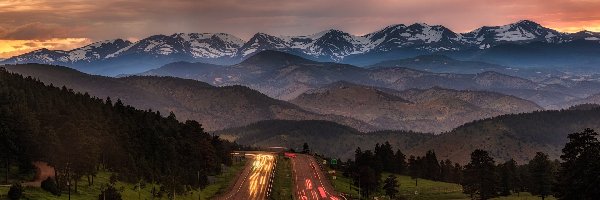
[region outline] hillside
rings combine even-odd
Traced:
[[[267,147],[272,146],[281,146],[301,150],[304,142],[308,143],[312,151],[316,153],[333,156],[345,159],[352,158],[357,147],[366,148],[371,148],[377,143],[383,143],[388,140],[393,146],[406,150],[411,149],[429,139],[434,135],[410,132],[396,131],[389,131],[365,133],[360,132],[355,129],[328,121],[291,121],[273,120],[271,121],[263,121],[242,127],[228,129],[215,132],[219,137],[232,141],[236,141],[242,144],[246,145]]]
[[[335,63],[324,63],[308,60],[291,54],[274,51],[262,51],[238,64],[216,68],[205,68],[203,63],[189,63],[173,64],[143,73],[137,75],[155,75],[181,77],[191,78],[218,86],[237,85],[243,85],[256,90],[271,97],[284,100],[289,100],[308,90],[316,88],[321,85],[327,84],[339,80],[361,80],[365,77],[361,77],[366,70],[355,66]],[[172,70],[175,68],[189,68],[188,73],[182,76],[179,72]]]
[[[414,89],[412,88],[424,89],[439,87],[458,90],[479,90],[494,91],[532,101],[539,105],[546,107],[600,92],[600,84],[596,81],[587,81],[537,82],[516,76],[507,75],[493,71],[484,71],[473,74],[447,73],[437,73],[400,67],[377,67],[368,69],[350,65],[327,62],[316,62],[288,53],[272,51],[263,51],[255,54],[239,64],[234,65],[217,67],[202,63],[173,63],[138,75],[149,75],[170,76],[193,79],[212,84],[216,86],[243,85],[256,90],[273,98],[284,100],[291,100],[310,90],[317,89],[338,81],[344,81],[362,85],[399,90]]]
[[[596,94],[594,94],[582,99],[578,99],[566,102],[559,106],[565,108],[581,104],[600,104],[600,93]]]
[[[508,67],[499,65],[475,61],[460,61],[444,55],[423,55],[410,58],[383,61],[369,66],[369,68],[401,67],[403,67],[417,70],[438,73],[447,73],[470,74],[475,74],[487,71],[494,71],[506,73],[510,73],[514,70],[507,69]]]
[[[322,114],[332,114],[351,117],[368,123],[379,129],[410,130],[420,132],[428,132],[437,133],[449,131],[465,123],[480,119],[511,113],[529,112],[543,109],[534,103],[515,97],[492,92],[464,91],[436,88],[424,90],[414,89],[401,92],[389,89],[371,87],[345,82],[336,82],[324,87],[306,92],[289,102],[300,106],[305,109]]]
[[[513,158],[518,162],[523,162],[529,160],[535,156],[535,152],[541,151],[549,154],[551,159],[558,159],[561,154],[561,150],[567,141],[567,135],[587,128],[600,129],[600,109],[577,110],[545,111],[529,113],[507,115],[481,120],[463,125],[448,133],[442,134],[412,150],[412,153],[423,152],[429,149],[434,149],[440,159],[450,159],[454,161],[464,163],[468,162],[468,156],[474,149],[484,149],[489,151],[491,156],[496,158],[496,160],[506,160]]]
[[[341,116],[316,114],[302,109],[292,104],[282,101],[273,99],[254,90],[241,86],[234,86],[216,87],[209,84],[193,80],[167,77],[155,77],[151,76],[137,77],[112,78],[85,74],[65,67],[31,64],[29,65],[20,65],[4,66],[10,71],[38,78],[45,83],[60,86],[64,85],[77,91],[87,92],[91,95],[103,98],[109,96],[114,99],[121,99],[125,104],[134,106],[143,109],[151,109],[166,114],[172,111],[181,119],[192,119],[202,122],[206,130],[216,130],[248,124],[263,120],[278,119],[301,120],[328,120],[351,126],[364,131],[372,130],[371,126],[361,121]]]
[[[229,154],[234,145],[211,136],[204,131],[201,124],[195,121],[178,121],[175,115],[164,117],[156,112],[139,110],[133,107],[124,105],[121,101],[104,100],[92,97],[86,93],[77,93],[65,87],[60,88],[49,86],[32,78],[25,78],[20,75],[7,72],[4,68],[0,68],[0,135],[2,139],[0,150],[10,156],[1,156],[0,161],[6,166],[10,166],[5,173],[19,173],[21,182],[34,169],[32,165],[34,161],[45,161],[59,173],[58,185],[63,185],[67,182],[66,173],[69,179],[79,180],[83,177],[89,178],[96,175],[99,167],[119,174],[119,180],[132,182],[141,180],[168,183],[175,186],[188,186],[199,187],[206,186],[206,182],[199,183],[194,177],[212,175],[221,171],[221,164],[231,164]]]
[[[299,149],[305,141],[316,151],[332,157],[351,158],[355,149],[360,146],[363,150],[372,148],[375,143],[381,143],[388,141],[395,147],[399,148],[407,155],[422,155],[429,150],[435,150],[438,159],[448,159],[465,165],[469,161],[471,153],[476,149],[483,149],[488,151],[497,162],[514,159],[521,164],[532,159],[536,152],[545,152],[553,159],[559,159],[562,149],[567,141],[567,135],[587,128],[600,129],[600,111],[597,107],[593,109],[582,109],[555,111],[542,111],[530,113],[504,115],[468,123],[449,132],[437,135],[397,131],[389,131],[362,133],[348,127],[330,122],[310,121],[265,121],[242,127],[215,132],[225,139],[247,145],[266,146],[282,146]]]

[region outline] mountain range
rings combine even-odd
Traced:
[[[462,91],[438,88],[405,90],[401,92],[396,90],[364,86],[342,81],[333,83],[318,89],[310,90],[291,100],[290,102],[310,111],[322,114],[330,114],[351,117],[368,123],[381,130],[409,130],[430,133],[438,133],[451,130],[465,123],[480,119],[511,113],[524,113],[544,109],[532,102],[508,95],[493,92],[473,91]]]
[[[600,50],[600,33],[585,31],[574,33],[563,33],[542,26],[532,21],[523,20],[515,23],[501,26],[485,26],[467,33],[456,33],[443,26],[421,23],[392,25],[365,35],[357,36],[338,30],[328,30],[305,36],[275,36],[264,33],[258,33],[246,41],[227,33],[180,33],[169,35],[155,35],[133,42],[120,39],[101,41],[79,48],[67,51],[42,49],[9,58],[0,62],[6,64],[29,63],[41,63],[68,66],[87,73],[113,76],[117,75],[138,73],[159,67],[165,64],[178,61],[197,62],[225,65],[235,64],[263,50],[274,50],[281,51],[318,61],[343,63],[364,66],[387,60],[398,59],[430,54],[442,54],[463,60],[484,61],[510,66],[567,68],[573,70],[588,70],[597,63]]]
[[[257,145],[284,144],[293,148],[305,141],[310,141],[314,149],[332,156],[349,157],[357,146],[369,148],[375,143],[389,141],[409,154],[418,155],[430,149],[436,150],[440,158],[447,158],[463,163],[467,161],[469,153],[477,148],[489,150],[492,156],[501,160],[513,157],[519,161],[529,161],[536,151],[544,151],[555,159],[566,139],[566,134],[588,127],[597,128],[598,121],[597,110],[594,106],[558,111],[534,111],[543,109],[525,98],[506,94],[511,92],[534,99],[542,94],[597,94],[598,86],[592,81],[547,80],[539,82],[494,72],[471,74],[434,73],[399,67],[383,67],[363,68],[346,64],[313,61],[287,53],[272,51],[262,51],[235,65],[177,62],[147,72],[142,76],[126,76],[117,78],[86,74],[66,67],[38,64],[4,65],[8,71],[34,77],[48,84],[67,87],[82,93],[86,92],[93,96],[120,99],[126,104],[140,108],[157,110],[166,115],[170,112],[175,113],[179,120],[194,119],[202,123],[204,128],[225,138],[247,145]],[[376,131],[384,129],[411,129],[426,132],[445,132],[438,135],[420,133],[409,131]],[[202,77],[211,82],[169,77],[158,77],[168,73],[198,79]],[[595,100],[594,95],[588,97],[566,102],[575,103]],[[286,101],[270,97],[277,94],[291,94]],[[267,95],[260,93],[272,91]]]
[[[167,77],[143,77],[137,76],[121,78],[115,78],[86,74],[65,67],[36,64],[19,64],[21,65],[3,66],[7,71],[33,77],[49,85],[65,86],[78,92],[85,93],[101,98],[111,97],[115,102],[118,98],[124,103],[140,109],[149,109],[158,111],[166,115],[170,112],[175,113],[179,120],[186,120],[190,119],[200,121],[205,129],[211,131],[248,124],[263,120],[281,119],[286,120],[325,120],[332,121],[364,131],[369,131],[375,129],[366,123],[352,118],[334,115],[323,115],[307,111],[287,102],[270,98],[256,91],[243,86],[216,87],[209,84],[193,80]]]
[[[505,114],[527,112],[544,109],[533,102],[516,97],[499,93],[479,91],[465,91],[437,88],[403,91],[337,80],[339,74],[357,79],[366,74],[356,73],[370,70],[349,65],[330,63],[319,63],[281,52],[264,51],[249,58],[241,64],[226,67],[207,64],[197,65],[188,69],[218,69],[218,71],[209,71],[204,74],[232,73],[221,78],[210,77],[211,84],[195,80],[161,76],[129,76],[117,78],[86,74],[69,68],[39,64],[24,64],[3,66],[9,71],[37,78],[47,84],[66,86],[82,93],[87,92],[91,95],[102,98],[108,97],[121,99],[125,104],[144,109],[152,109],[166,114],[173,111],[181,120],[193,119],[201,122],[207,130],[211,131],[241,126],[264,120],[325,120],[348,126],[361,131],[388,130],[414,130],[424,132],[441,133],[473,120]],[[280,92],[286,90],[295,96],[287,101],[276,99],[261,93],[263,91]],[[215,81],[225,81],[234,79],[247,84],[214,85]],[[294,71],[289,76],[281,75],[281,71]]]
[[[599,129],[600,119],[598,105],[575,106],[567,110],[538,111],[527,113],[503,115],[469,122],[445,133],[437,135],[406,131],[370,131],[357,125],[348,122],[360,122],[351,118],[335,115],[324,115],[305,110],[293,104],[270,98],[246,87],[239,86],[216,87],[198,81],[168,77],[143,77],[137,76],[118,78],[112,78],[85,74],[65,67],[34,64],[3,66],[11,72],[31,76],[48,84],[57,85],[64,84],[76,91],[88,93],[82,97],[110,95],[114,101],[120,99],[127,104],[143,105],[144,109],[160,110],[163,115],[170,111],[175,112],[179,120],[192,119],[199,119],[205,128],[215,130],[216,125],[223,125],[233,127],[212,132],[222,137],[245,145],[260,146],[283,145],[293,148],[300,148],[303,142],[309,142],[312,150],[333,157],[350,158],[357,147],[365,149],[371,148],[373,144],[388,141],[408,155],[422,155],[426,150],[434,149],[440,159],[449,159],[463,164],[468,162],[470,153],[475,149],[486,149],[498,162],[512,158],[521,163],[529,161],[539,151],[546,152],[552,160],[559,157],[561,149],[567,140],[567,134],[587,128]],[[320,90],[347,89],[379,95],[365,95],[370,98],[374,97],[393,103],[425,102],[436,99],[453,98],[452,102],[464,101],[481,108],[496,109],[500,106],[509,109],[506,104],[497,104],[513,97],[487,92],[472,92],[433,88],[426,90],[413,89],[398,92],[390,89],[362,86],[349,83],[338,82]],[[358,106],[371,102],[360,98],[343,100],[359,101]],[[516,99],[512,102],[526,103],[526,101]],[[215,123],[222,120],[221,124]]]
[[[258,53],[237,64],[224,66],[202,63],[195,63],[181,62],[173,63],[139,74],[145,76],[168,76],[193,79],[209,83],[216,86],[243,85],[256,90],[273,98],[284,100],[291,100],[310,90],[317,89],[339,81],[349,82],[361,85],[385,88],[401,91],[409,89],[428,89],[434,87],[438,87],[457,90],[474,90],[491,91],[514,96],[531,101],[545,108],[555,108],[563,102],[584,98],[592,94],[600,93],[600,82],[593,80],[580,80],[574,81],[570,79],[539,77],[537,81],[504,74],[494,71],[485,71],[474,74],[440,73],[431,72],[395,66],[381,66],[366,68],[331,62],[320,62],[309,60],[289,53],[267,50]]]

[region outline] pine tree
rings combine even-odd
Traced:
[[[554,175],[555,171],[552,163],[549,159],[547,155],[541,152],[537,152],[535,157],[529,163],[529,169],[531,176],[531,182],[530,191],[532,194],[540,196],[542,200],[551,194],[551,186],[554,181]]]
[[[387,195],[392,199],[394,199],[399,191],[397,189],[399,186],[396,176],[392,175],[390,175],[385,179],[383,187],[384,191],[385,189],[385,194]]]
[[[394,163],[396,163],[396,166],[394,172],[395,172],[399,174],[405,174],[407,169],[407,165],[406,156],[398,149],[394,155]]]
[[[416,157],[411,155],[408,160],[409,168],[409,174],[411,177],[411,178],[415,180],[415,186],[418,186],[418,178],[421,177],[422,168],[421,163],[421,159],[420,157]]]
[[[582,132],[578,133],[573,133],[568,136],[569,141],[562,150],[563,154],[561,158],[563,161],[558,172],[558,181],[555,188],[556,192],[556,197],[560,199],[576,199],[585,200],[600,199],[600,143],[598,140],[598,133],[591,129],[586,129]]]
[[[470,195],[472,199],[479,199],[483,200],[491,198],[497,196],[497,185],[498,179],[496,173],[494,161],[489,155],[487,151],[477,149],[471,153],[471,160],[465,167],[464,174],[464,178],[462,183],[463,187],[463,192]]]
[[[303,153],[309,153],[310,151],[308,143],[305,142],[303,145]]]
[[[500,191],[501,195],[506,196],[510,195],[511,193],[512,192],[517,190],[517,187],[519,180],[517,169],[517,164],[515,160],[512,159],[508,161],[499,165],[498,168],[500,179]]]
[[[423,159],[423,165],[425,169],[424,177],[423,178],[431,180],[440,180],[440,176],[441,170],[439,162],[435,153],[433,150],[428,150],[430,151],[427,151],[425,156]]]

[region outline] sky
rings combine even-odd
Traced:
[[[119,38],[135,41],[148,36],[158,34],[170,34],[182,32],[223,32],[233,34],[243,39],[248,39],[258,31],[275,35],[306,35],[329,29],[338,29],[357,35],[363,35],[393,24],[410,24],[419,22],[445,26],[456,32],[467,32],[485,25],[504,25],[524,19],[536,21],[544,26],[566,32],[575,32],[585,30],[600,32],[600,0],[99,0],[0,0],[0,58],[5,58],[42,48],[67,50],[85,45],[95,41]]]

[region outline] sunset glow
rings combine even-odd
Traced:
[[[0,57],[15,55],[35,48],[22,45],[31,42],[38,43],[37,48],[44,47],[55,49],[64,49],[99,40],[122,38],[144,38],[151,35],[181,32],[223,32],[232,34],[247,40],[256,32],[264,32],[274,35],[308,35],[328,29],[338,29],[357,35],[366,34],[392,24],[410,24],[418,22],[445,26],[456,32],[467,32],[485,25],[503,25],[525,19],[532,20],[544,26],[566,32],[576,32],[584,30],[600,32],[600,1],[594,0],[511,0],[501,1],[483,0],[479,1],[463,0],[375,0],[371,1],[353,0],[331,0],[327,1],[315,0],[296,1],[288,0],[257,0],[250,4],[242,0],[206,0],[201,2],[182,0],[158,0],[149,2],[140,0],[123,1],[117,0],[96,1],[76,0],[7,0],[0,2],[0,38],[3,42],[0,46]],[[57,45],[46,45],[36,40],[52,40]]]
[[[29,52],[35,50],[45,48],[53,50],[62,50],[71,49],[83,46],[89,44],[92,40],[85,38],[52,38],[54,39],[42,40],[0,40],[0,58],[6,58],[17,55]]]

